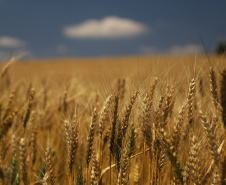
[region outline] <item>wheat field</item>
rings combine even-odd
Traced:
[[[226,184],[226,164],[225,141],[226,115],[226,58],[217,56],[158,56],[154,57],[125,57],[86,59],[57,59],[27,60],[19,61],[15,58],[0,65],[1,76],[0,89],[0,184],[5,185],[31,184],[35,185],[39,184],[100,185],[129,185],[148,184],[152,185],[169,184]]]

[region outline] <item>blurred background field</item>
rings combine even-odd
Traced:
[[[184,78],[188,78],[196,73],[196,76],[206,70],[208,71],[210,66],[213,65],[219,70],[225,65],[225,56],[210,56],[201,55],[197,56],[154,56],[150,57],[146,56],[142,57],[119,57],[85,58],[81,59],[71,58],[47,59],[40,59],[20,60],[16,62],[11,68],[11,77],[17,79],[18,77],[23,78],[29,78],[33,79],[38,78],[43,74],[48,82],[48,76],[57,78],[68,77],[87,78],[85,79],[90,80],[93,82],[115,78],[123,78],[127,76],[137,78],[142,78],[139,80],[144,80],[150,76],[160,75],[165,77],[169,75],[169,73],[171,77],[179,77],[176,75],[183,75],[184,73]],[[4,66],[3,62],[1,65]]]

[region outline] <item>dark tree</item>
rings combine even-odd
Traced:
[[[218,43],[216,47],[216,52],[215,50],[216,54],[221,55],[226,54],[226,42],[224,41],[222,41]]]

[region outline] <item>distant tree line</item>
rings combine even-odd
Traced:
[[[225,55],[226,53],[226,42],[225,41],[221,41],[219,42],[218,42],[215,49],[215,53],[219,55]]]

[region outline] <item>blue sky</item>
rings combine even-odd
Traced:
[[[67,1],[57,0],[52,1],[36,0],[0,0],[0,59],[7,59],[14,55],[33,58],[70,57],[90,57],[109,56],[163,54],[193,54],[202,52],[202,46],[199,38],[199,34],[203,39],[206,46],[210,51],[214,51],[215,46],[217,42],[226,39],[226,1],[215,1],[211,0],[201,1],[194,0],[186,1],[178,1],[174,0],[170,1],[132,0],[128,1],[116,0],[100,0],[96,1],[80,0]]]

